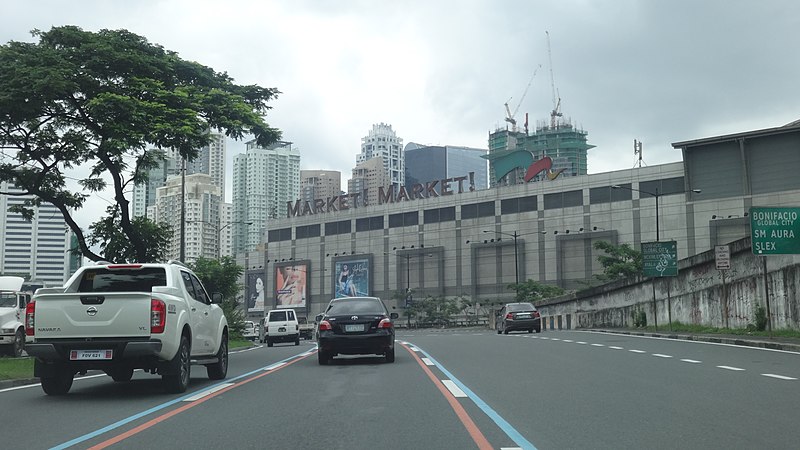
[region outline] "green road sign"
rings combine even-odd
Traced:
[[[794,207],[752,207],[750,211],[752,251],[757,255],[800,254],[800,208]]]
[[[667,241],[665,242],[650,242],[641,244],[641,249],[643,261],[643,276],[654,277],[677,276],[678,272],[677,259],[677,241]]]

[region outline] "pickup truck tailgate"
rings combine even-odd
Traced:
[[[35,339],[74,338],[90,337],[94,338],[135,337],[150,337],[151,294],[144,292],[112,292],[103,294],[85,293],[63,293],[38,295],[35,299]]]

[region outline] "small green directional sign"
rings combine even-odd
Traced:
[[[652,242],[642,243],[641,247],[643,263],[643,276],[654,277],[677,276],[678,272],[677,257],[677,241],[666,241],[664,242]]]

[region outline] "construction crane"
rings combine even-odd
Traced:
[[[551,128],[555,129],[556,125],[556,118],[562,116],[562,113],[560,111],[560,104],[561,102],[560,95],[557,96],[557,92],[555,87],[553,71],[552,57],[550,41],[550,36],[548,31],[546,31],[547,39],[547,43],[550,75],[551,79],[552,98],[553,104],[553,109],[551,112]]]
[[[507,116],[504,120],[512,125],[512,129],[515,133],[517,130],[517,125],[515,117],[531,85],[533,80],[537,73],[539,68],[542,68],[540,63],[535,69],[513,113],[512,113],[510,109],[509,104],[513,97],[510,97],[504,104],[506,110]]]

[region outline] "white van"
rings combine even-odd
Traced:
[[[300,336],[299,323],[294,309],[283,309],[275,309],[268,312],[264,319],[262,319],[263,323],[261,327],[260,340],[267,343],[268,347],[272,347],[274,342],[293,342],[299,346]]]

